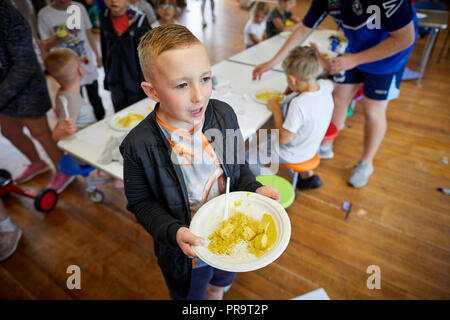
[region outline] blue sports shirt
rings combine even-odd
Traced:
[[[415,10],[410,0],[313,0],[310,8],[303,20],[303,24],[307,27],[312,28],[316,28],[322,21],[329,14],[343,30],[345,35],[349,42],[346,52],[353,53],[357,53],[368,49],[378,44],[390,36],[389,33],[400,29],[413,21],[416,32],[415,39],[417,39],[417,18]],[[388,74],[396,72],[405,66],[411,52],[415,44],[415,40],[412,45],[404,50],[386,58],[373,62],[357,66],[356,68],[369,73],[378,74]],[[378,20],[380,28],[374,28]],[[375,15],[377,20],[373,18]]]

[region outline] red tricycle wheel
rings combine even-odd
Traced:
[[[53,210],[56,205],[58,199],[58,195],[56,191],[54,189],[46,188],[45,188],[38,193],[34,201],[34,205],[36,209],[37,210],[44,213],[47,213]]]

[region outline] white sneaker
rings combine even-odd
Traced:
[[[319,147],[319,151],[318,152],[320,159],[332,159],[334,158],[334,154],[333,150],[332,145],[331,146],[327,148],[323,148],[322,146]]]
[[[348,184],[355,188],[359,188],[365,186],[374,170],[373,166],[368,164],[365,160],[360,160],[354,169],[349,180],[348,179]]]

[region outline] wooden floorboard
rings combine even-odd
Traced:
[[[291,241],[284,254],[273,263],[263,269],[239,274],[224,299],[289,299],[323,287],[331,299],[450,299],[450,197],[435,190],[439,187],[450,188],[450,169],[443,159],[450,158],[450,61],[444,57],[438,65],[435,61],[442,47],[445,33],[439,36],[420,87],[413,81],[402,82],[400,97],[388,105],[388,131],[374,162],[375,170],[367,186],[361,189],[354,189],[345,184],[363,149],[363,106],[358,102],[353,116],[349,118],[335,143],[335,159],[322,161],[317,171],[324,183],[321,188],[299,193],[295,203],[287,210],[292,224]],[[12,220],[24,230],[23,236],[14,255],[0,264],[0,299],[169,299],[168,291],[154,255],[152,238],[126,209],[126,200],[122,191],[107,185],[98,187],[107,195],[104,204],[92,204],[85,191],[86,182],[78,177],[60,197],[57,208],[47,216],[34,210],[33,200],[13,195],[3,199]],[[242,32],[250,11],[240,8],[237,0],[216,0],[217,21],[203,30],[200,24],[200,1],[191,1],[181,20],[204,42],[213,64],[223,60],[244,49]],[[26,161],[5,139],[0,138],[0,165],[16,174]],[[78,265],[81,270],[81,290],[69,290],[66,285],[69,265]],[[381,268],[381,289],[368,290],[366,283],[369,276],[367,269],[372,264]],[[409,68],[416,70],[427,39],[419,39],[408,63]],[[42,189],[50,179],[49,172],[23,185],[34,191]],[[297,0],[296,14],[303,17],[309,5],[309,1]],[[347,221],[341,207],[344,200],[353,203],[352,211]],[[326,28],[336,28],[328,17],[322,25]],[[287,171],[282,168],[279,174],[289,179]],[[366,211],[365,215],[356,214],[361,207]],[[273,126],[270,120],[265,127]]]

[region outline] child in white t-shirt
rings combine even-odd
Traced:
[[[269,5],[264,2],[257,2],[253,7],[251,13],[251,17],[246,24],[244,30],[244,41],[246,45],[246,49],[260,42],[261,41],[266,39],[266,31],[265,33],[266,25],[266,19],[269,12]]]
[[[332,95],[333,83],[328,80],[315,80],[321,71],[319,60],[313,48],[304,46],[293,49],[284,61],[282,65],[286,75],[289,88],[293,91],[294,98],[290,101],[285,119],[283,120],[282,113],[279,102],[275,100],[268,101],[268,108],[273,112],[276,129],[279,129],[279,153],[280,163],[300,163],[312,159],[316,154],[329,126],[333,112],[334,104]],[[297,185],[300,190],[319,188],[322,184],[320,178],[311,171],[301,173]]]

